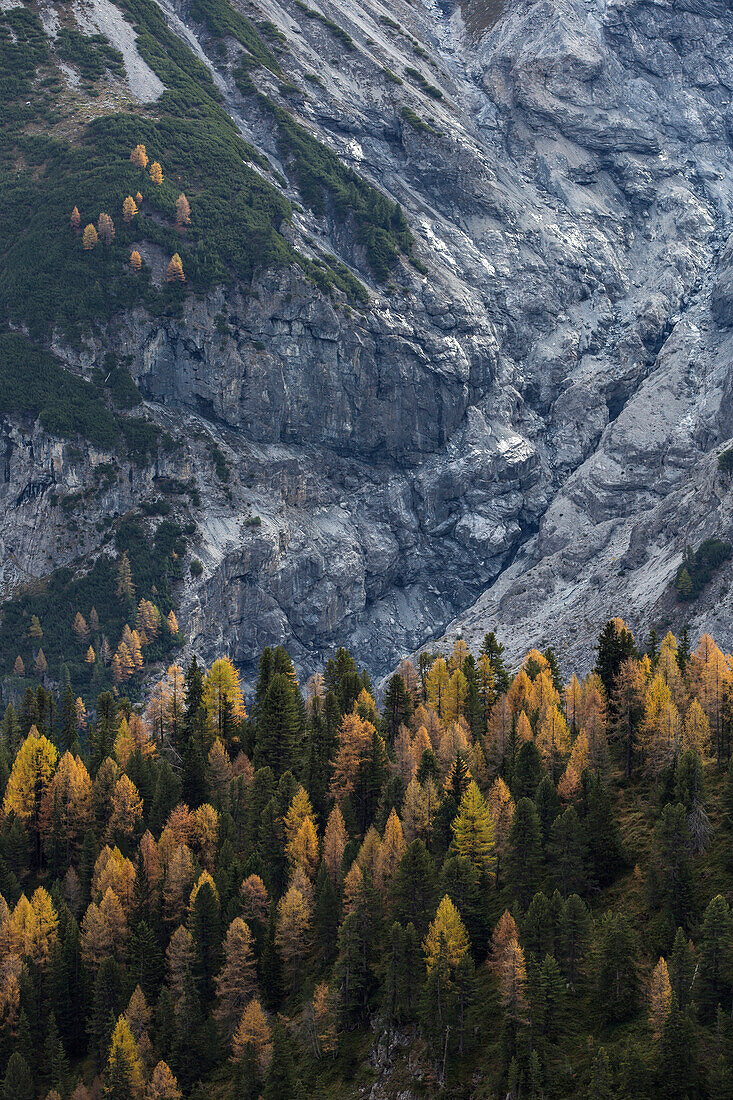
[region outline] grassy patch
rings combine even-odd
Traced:
[[[299,191],[307,205],[317,214],[323,216],[330,212],[341,223],[355,222],[358,242],[364,247],[368,264],[378,280],[385,281],[401,254],[410,256],[413,240],[402,209],[340,161],[336,155],[301,126],[285,111],[263,95],[259,100],[273,115],[277,123],[279,143],[283,156],[291,165]]]

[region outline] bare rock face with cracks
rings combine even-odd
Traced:
[[[728,0],[507,0],[507,4],[319,0],[315,8],[290,0],[234,1],[233,7],[266,23],[278,42],[278,76],[265,69],[241,80],[242,45],[186,1],[160,5],[168,28],[209,67],[229,115],[247,142],[275,168],[276,187],[295,205],[285,233],[294,251],[314,263],[342,263],[369,293],[353,308],[292,262],[186,297],[179,314],[160,317],[141,307],[122,311],[79,345],[54,337],[53,349],[69,370],[88,378],[110,349],[125,357],[146,412],[178,445],[146,463],[126,464],[91,444],[70,446],[40,425],[8,414],[3,420],[4,476],[0,485],[0,580],[5,594],[65,563],[80,568],[103,552],[102,521],[140,508],[164,477],[195,484],[196,492],[175,502],[203,571],[181,583],[179,619],[193,649],[207,659],[226,650],[246,671],[266,644],[285,644],[304,674],[342,643],[375,675],[386,673],[402,655],[446,635],[476,641],[488,628],[511,635],[512,658],[533,645],[556,644],[562,660],[579,665],[604,619],[620,606],[634,607],[631,627],[680,623],[682,613],[669,588],[686,545],[733,532],[732,479],[717,463],[733,435],[733,8]],[[264,99],[402,209],[413,238],[412,250],[378,278],[363,235],[327,202],[308,204],[306,183],[279,140],[275,114]],[[165,87],[139,54],[131,24],[110,0],[94,0],[74,8],[81,29],[102,31],[123,54],[127,96],[153,106]],[[733,644],[733,602],[725,566],[684,614],[692,627],[703,619],[724,648]],[[99,487],[72,522],[59,501],[83,491],[111,463],[121,475]],[[43,23],[53,35],[52,8]]]

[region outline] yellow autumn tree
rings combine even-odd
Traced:
[[[177,282],[181,283],[185,282],[185,275],[183,269],[181,257],[178,253],[174,253],[166,269],[166,282]]]
[[[441,720],[445,718],[449,683],[449,675],[446,660],[442,657],[438,657],[433,663],[425,678],[425,687],[427,695],[428,704],[436,713]]]
[[[217,1002],[215,1015],[227,1039],[233,1035],[247,1005],[256,989],[256,968],[252,933],[244,920],[238,917],[231,922],[223,944],[224,960],[216,981]]]
[[[13,813],[33,831],[37,829],[42,800],[54,773],[58,756],[56,748],[45,736],[40,736],[35,726],[31,726],[29,733],[19,749],[14,761],[6,789],[3,806],[5,814]]]
[[[83,250],[92,251],[96,246],[98,242],[98,235],[94,225],[90,223],[85,227],[82,237]]]
[[[561,760],[570,750],[570,739],[567,724],[557,704],[553,703],[543,708],[540,712],[537,725],[536,740],[537,746],[543,758],[549,767],[552,780],[558,774]]]
[[[142,264],[142,258],[138,250],[132,250],[130,256],[129,265],[134,274],[140,272]]]
[[[146,1100],[182,1100],[182,1094],[176,1078],[165,1061],[160,1061],[155,1067],[147,1087]]]
[[[160,186],[163,181],[163,177],[162,168],[159,162],[155,161],[151,165],[149,175],[151,180],[156,186]]]
[[[127,775],[123,774],[118,780],[115,786],[112,797],[112,811],[109,824],[109,830],[111,834],[118,833],[123,836],[131,837],[142,819],[143,803],[137,788]]]
[[[342,863],[345,849],[348,841],[348,837],[342,813],[338,806],[334,806],[327,821],[323,842],[323,858],[326,869],[332,880],[337,880],[341,873]]]
[[[127,196],[124,200],[122,209],[124,222],[129,224],[131,222],[138,212],[137,204],[132,196]]]
[[[660,1039],[671,1008],[672,993],[667,964],[665,958],[661,957],[655,967],[650,981],[649,994],[649,1017],[654,1039]]]
[[[489,963],[490,968],[497,977],[501,975],[513,941],[518,941],[519,934],[515,920],[509,910],[505,910],[494,929],[492,936]]]
[[[72,229],[76,232],[79,230],[81,222],[80,214],[77,206],[75,205],[71,213],[70,218],[70,225]]]
[[[185,194],[181,193],[178,198],[176,204],[176,226],[180,228],[189,226],[191,221],[191,213],[189,203]]]
[[[130,153],[130,161],[138,167],[145,169],[148,163],[148,159],[145,145],[141,144],[137,144]]]
[[[710,750],[711,736],[709,720],[695,697],[690,705],[685,719],[682,743],[684,749],[694,751],[702,757],[707,756]]]
[[[227,712],[238,721],[247,717],[244,702],[239,673],[228,656],[216,660],[206,674],[204,681],[203,699],[210,725],[218,736],[222,738]]]
[[[406,845],[401,822],[394,808],[390,812],[385,828],[383,840],[377,857],[374,877],[376,886],[384,895],[392,882],[406,849]]]
[[[293,991],[296,987],[300,966],[308,952],[310,944],[311,918],[311,909],[309,901],[297,887],[292,885],[277,905],[276,936],[276,943],[286,968],[290,971]]]
[[[144,1085],[143,1069],[137,1046],[125,1016],[121,1014],[113,1031],[109,1055],[105,1069],[105,1077],[109,1096],[129,1096],[135,1098],[142,1096]]]
[[[269,1067],[272,1056],[272,1033],[264,1012],[258,999],[254,997],[248,1004],[241,1016],[237,1029],[232,1040],[232,1054],[234,1062],[242,1062],[249,1050],[253,1051],[260,1075],[264,1075]]]
[[[453,721],[463,716],[465,709],[465,704],[468,691],[468,682],[463,672],[459,667],[450,676],[445,695],[444,720]]]
[[[457,814],[451,826],[453,837],[451,848],[456,854],[467,859],[479,873],[492,877],[495,869],[495,828],[487,805],[475,781],[471,781],[463,794]]]
[[[430,926],[423,945],[427,970],[430,972],[442,954],[450,968],[454,971],[468,950],[469,942],[467,933],[459,913],[449,896],[445,895],[439,905],[435,917]]]

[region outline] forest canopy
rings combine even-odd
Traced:
[[[731,761],[733,661],[705,634],[693,651],[686,637],[650,635],[643,648],[618,618],[600,633],[593,672],[564,682],[553,651],[533,651],[510,673],[499,641],[489,632],[476,655],[459,639],[451,651],[403,661],[386,685],[380,707],[368,675],[341,649],[302,687],[285,649],[264,649],[250,698],[231,659],[164,667],[133,706],[120,676],[94,699],[48,679],[37,656],[34,671],[16,668],[10,684],[26,683],[0,722],[0,893],[0,1077],[6,1097],[138,1098],[347,1096],[374,1082],[418,1096],[730,1097],[731,1091],[733,765]],[[164,629],[153,601],[141,599],[127,652]],[[121,599],[131,600],[132,572],[122,564],[117,573]],[[94,644],[88,621],[80,615],[74,644]],[[44,623],[34,615],[29,634],[42,651]]]

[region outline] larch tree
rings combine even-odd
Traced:
[[[185,194],[181,193],[176,202],[176,227],[181,228],[189,226],[191,222],[191,212],[189,203]]]
[[[323,843],[323,860],[329,875],[333,881],[337,881],[341,874],[344,854],[348,840],[345,823],[340,809],[336,804],[330,814],[326,826]]]
[[[167,266],[166,273],[166,282],[172,282],[185,283],[185,276],[180,255],[176,251],[173,255]]]
[[[449,676],[447,665],[443,657],[438,657],[433,663],[425,678],[425,686],[428,704],[436,713],[440,719],[444,719],[446,713]]]
[[[89,223],[85,228],[82,237],[82,243],[84,251],[90,251],[94,249],[98,242],[98,234],[96,229],[93,224]]]
[[[159,162],[153,161],[150,167],[149,175],[152,182],[157,186],[161,186],[163,181],[163,175],[162,168]]]
[[[385,828],[384,837],[377,856],[374,880],[379,890],[385,895],[397,871],[406,850],[406,845],[400,820],[394,808],[390,812]]]
[[[310,948],[311,932],[311,908],[307,899],[299,889],[292,885],[277,905],[276,943],[282,958],[292,977],[292,989],[296,988],[300,967]]]
[[[182,1094],[176,1078],[165,1061],[160,1061],[155,1067],[147,1087],[146,1100],[182,1100]]]
[[[142,265],[142,258],[138,250],[132,250],[130,254],[129,263],[130,268],[135,275],[140,272]]]
[[[710,723],[697,698],[691,702],[685,718],[682,744],[683,750],[690,750],[698,754],[703,759],[709,754],[711,743]]]
[[[231,660],[227,656],[216,660],[206,674],[203,687],[203,701],[211,727],[217,736],[226,742],[231,731],[226,729],[228,717],[238,721],[246,718],[246,714],[239,673]]]
[[[256,990],[257,982],[252,933],[245,921],[238,917],[231,922],[225,937],[223,965],[216,979],[217,1002],[215,1015],[227,1039],[231,1038],[237,1028],[246,1007]]]
[[[135,587],[133,581],[132,572],[127,551],[125,551],[118,560],[117,569],[117,577],[116,594],[120,599],[133,601],[135,593]]]
[[[99,239],[107,246],[111,245],[115,235],[115,227],[112,219],[106,212],[101,212],[98,219],[97,230]]]
[[[118,833],[123,836],[128,837],[132,836],[142,818],[143,808],[143,803],[135,784],[124,773],[118,780],[115,786],[112,797],[112,811],[109,824],[110,834]]]
[[[75,205],[72,210],[70,217],[70,227],[76,232],[78,232],[80,228],[81,222],[80,214],[77,206]]]
[[[137,144],[130,153],[130,161],[138,167],[144,170],[147,166],[148,162],[148,158],[145,145],[141,144]]]
[[[13,674],[21,678],[25,676],[25,667],[22,658],[19,654],[14,663],[13,670]]]
[[[429,972],[437,963],[440,956],[444,955],[451,970],[455,970],[470,947],[467,933],[458,911],[449,896],[445,895],[439,905],[423,944],[426,967]]]
[[[655,967],[650,981],[649,994],[649,1016],[653,1038],[657,1040],[661,1038],[666,1020],[669,1015],[672,999],[672,992],[667,965],[665,958],[661,957]]]
[[[47,662],[42,648],[40,648],[34,661],[34,670],[37,677],[38,677],[42,682],[48,669]]]
[[[33,725],[15,758],[5,793],[3,808],[5,813],[14,813],[19,820],[28,826],[31,833],[37,832],[42,801],[54,773],[58,757],[57,749],[45,736],[41,736]]]
[[[138,211],[137,205],[134,198],[128,195],[124,200],[122,209],[123,215],[123,221],[128,224],[132,222]]]
[[[457,855],[467,858],[477,872],[492,879],[495,869],[496,861],[495,852],[495,830],[489,809],[475,782],[471,781],[461,799],[457,815],[451,826],[453,837],[451,847]]]
[[[257,998],[253,998],[249,1002],[242,1014],[232,1040],[232,1048],[233,1060],[239,1063],[243,1061],[248,1051],[253,1053],[260,1075],[264,1076],[268,1069],[272,1058],[272,1032],[260,1002]]]
[[[81,612],[77,611],[72,624],[72,629],[79,643],[83,645],[87,643],[89,639],[89,630],[86,620]]]
[[[113,1032],[111,1045],[104,1075],[104,1089],[106,1100],[135,1100],[142,1097],[144,1085],[143,1069],[138,1050],[126,1019],[123,1014],[118,1020]]]

